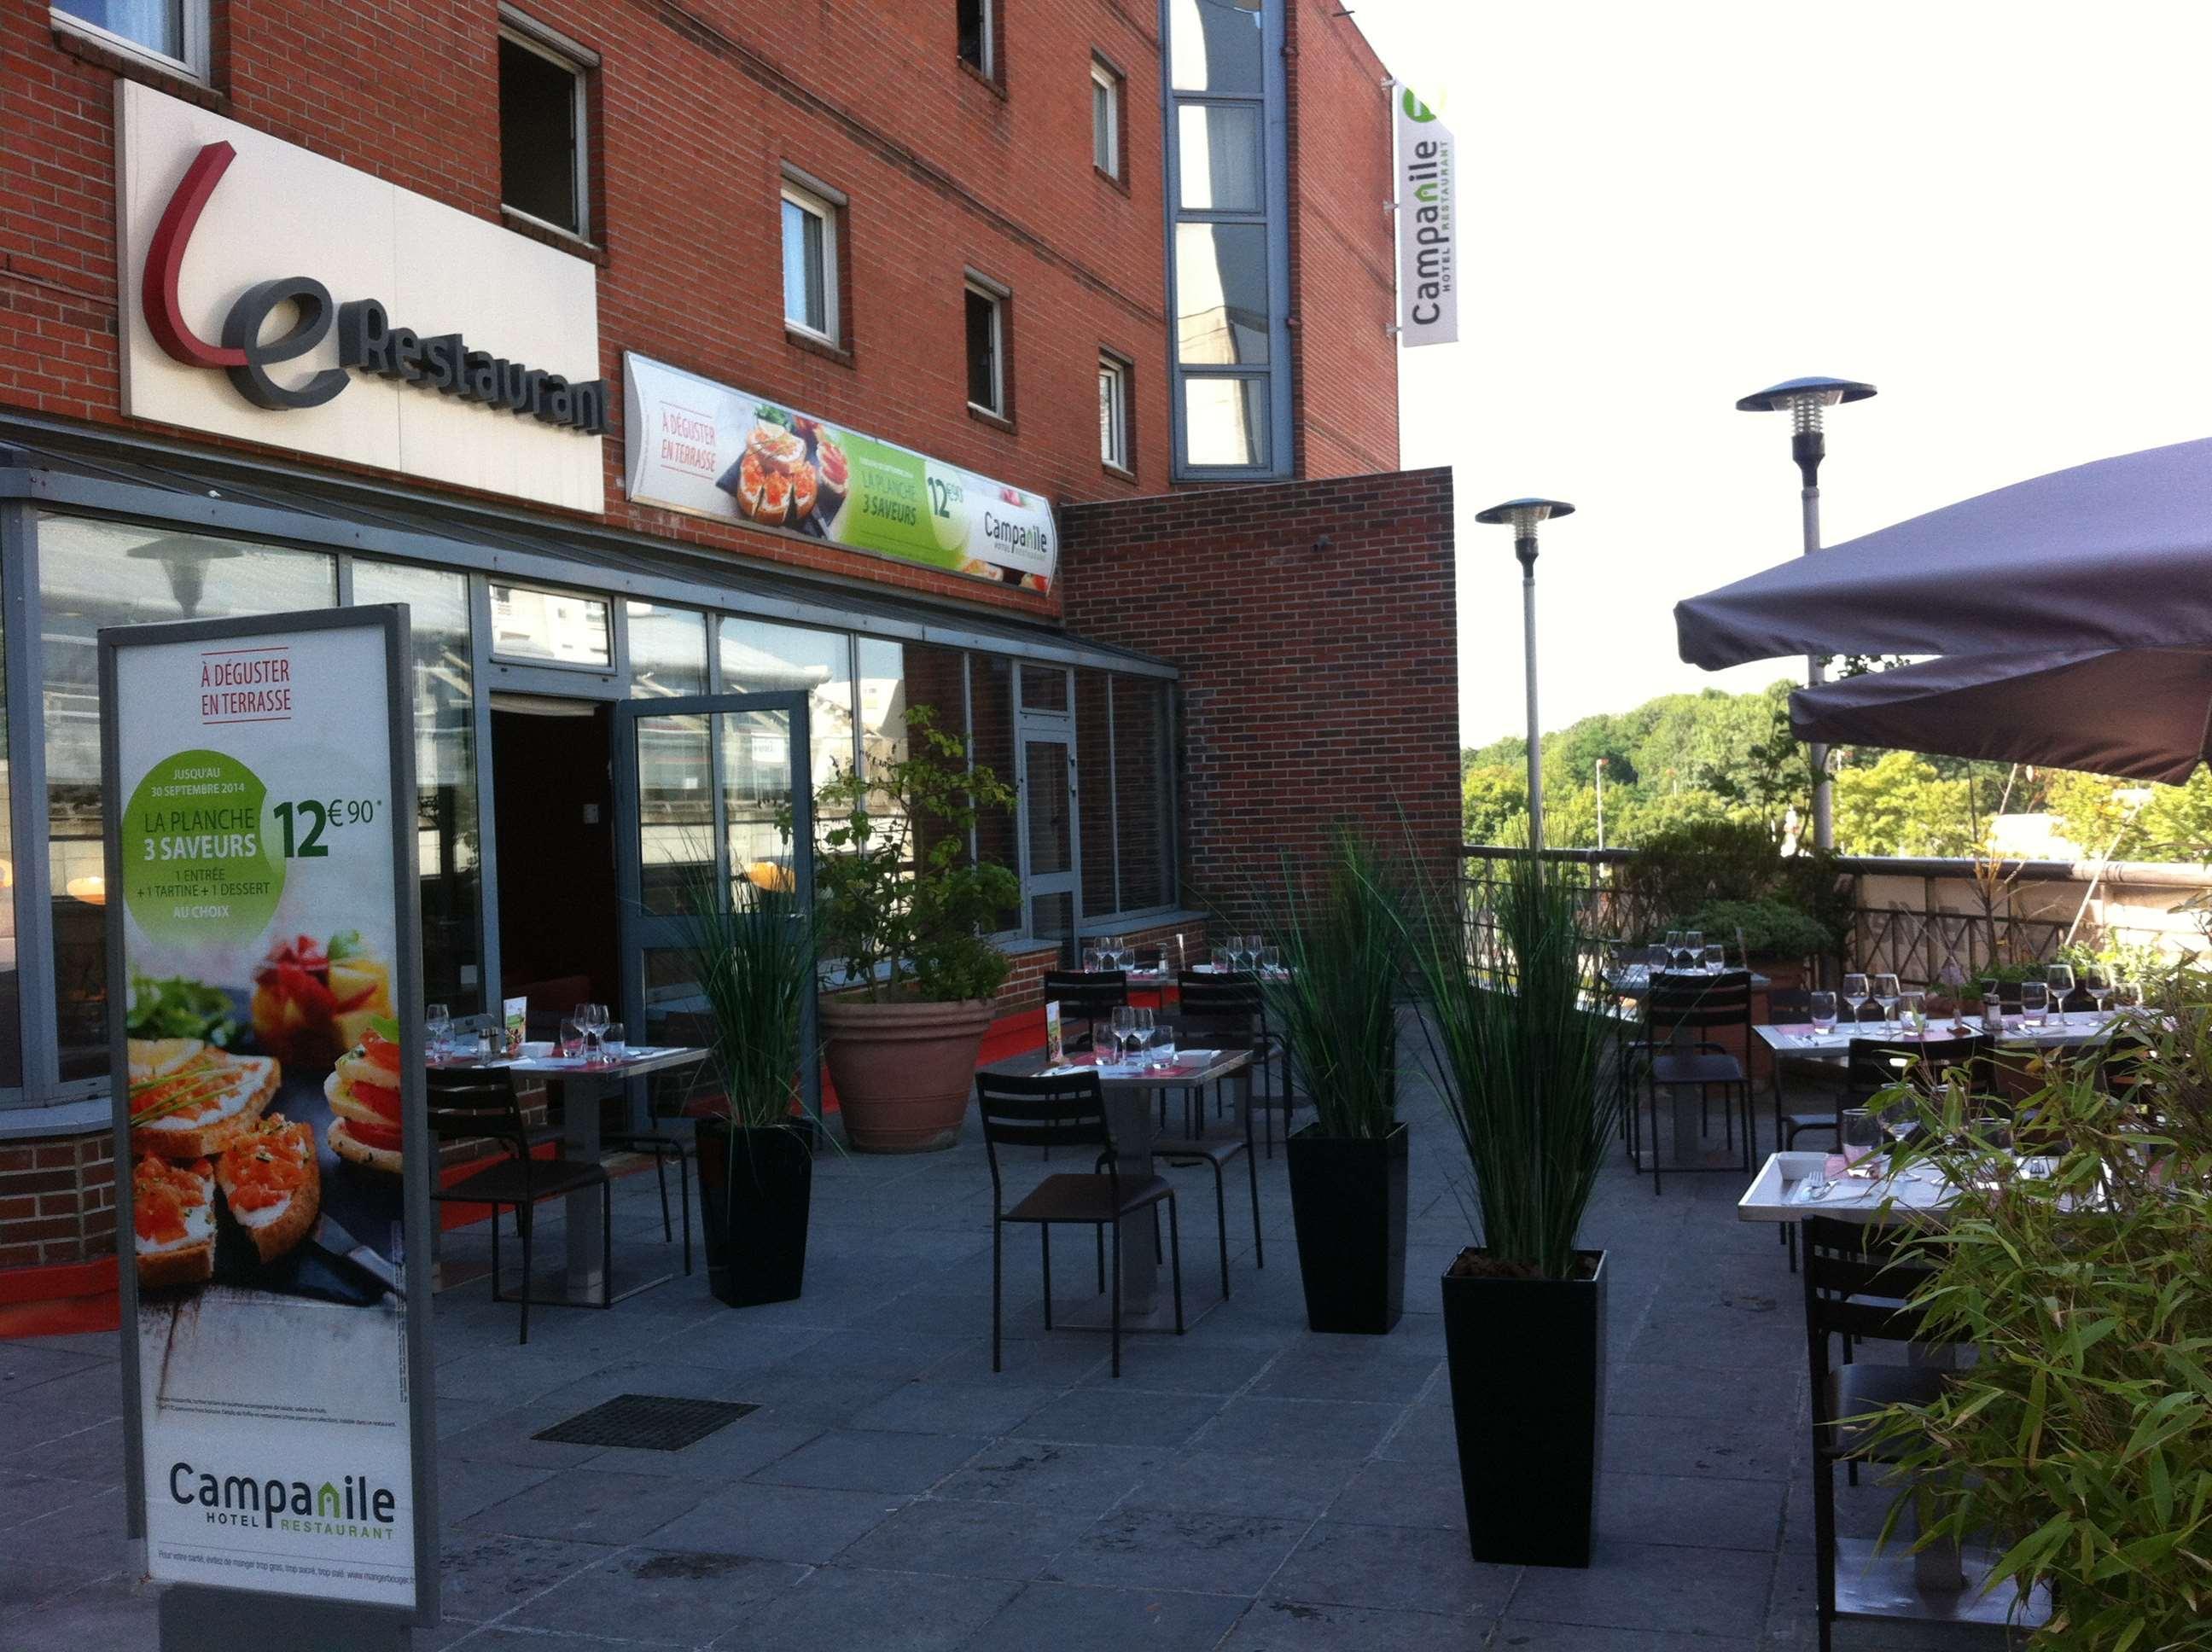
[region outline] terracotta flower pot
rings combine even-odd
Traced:
[[[826,1059],[850,1147],[858,1151],[895,1153],[938,1151],[956,1145],[970,1094],[975,1062],[994,1010],[990,1001],[873,1003],[832,997],[821,1003],[821,1023],[827,1041]]]

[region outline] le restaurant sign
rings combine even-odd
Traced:
[[[125,409],[127,414],[580,510],[599,512],[604,498],[598,438],[609,428],[609,387],[597,374],[596,271],[587,262],[127,80],[117,82]]]

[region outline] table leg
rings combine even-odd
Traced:
[[[1140,1178],[1155,1174],[1151,1148],[1155,1135],[1153,1090],[1115,1090],[1107,1091],[1106,1102],[1112,1135],[1120,1151],[1119,1168],[1124,1177]],[[1121,1300],[1126,1319],[1151,1314],[1158,1306],[1158,1271],[1151,1216],[1140,1213],[1123,1224],[1121,1231]]]
[[[604,1275],[601,1236],[601,1191],[596,1187],[587,1187],[568,1194],[565,1200],[566,1289],[571,1301],[596,1304],[604,1301],[610,1283]],[[568,1157],[596,1163],[601,1154],[599,1110],[603,1094],[600,1081],[581,1077],[558,1080],[562,1088],[564,1147]]]
[[[1930,1594],[1957,1594],[1966,1587],[1963,1552],[1956,1541],[1944,1541],[1930,1545],[1914,1554],[1914,1585],[1919,1591]],[[1907,1364],[1929,1369],[1949,1370],[1958,1369],[1958,1350],[1953,1345],[1915,1343],[1907,1344]],[[1912,1516],[1912,1534],[1918,1535],[1917,1515]]]

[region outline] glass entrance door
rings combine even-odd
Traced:
[[[623,1017],[633,1043],[703,1046],[710,1042],[706,1005],[690,963],[696,914],[730,908],[750,887],[792,893],[804,909],[813,901],[812,829],[808,695],[797,693],[688,696],[619,702],[614,709],[617,865],[623,897],[622,946]],[[803,1100],[811,1115],[819,1118],[819,1064],[808,1060],[800,1072]],[[802,1048],[814,1048],[814,995],[803,996]]]
[[[1021,837],[1029,934],[1040,940],[1072,941],[1079,920],[1079,843],[1072,728],[1068,718],[1024,714],[1020,723],[1018,784],[1022,803],[1023,828]]]

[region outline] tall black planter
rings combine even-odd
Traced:
[[[1378,1140],[1321,1135],[1318,1124],[1306,1126],[1289,1137],[1286,1149],[1293,1215],[1310,1327],[1314,1332],[1385,1334],[1397,1323],[1403,1311],[1407,1209],[1408,1134],[1402,1122]]]
[[[1501,1564],[1585,1567],[1589,1564],[1601,1436],[1606,1282],[1603,1252],[1593,1252],[1589,1277],[1569,1281],[1461,1277],[1447,1273],[1442,1281],[1443,1318],[1456,1437],[1472,1554],[1475,1560]]]
[[[720,1120],[701,1119],[696,1125],[697,1162],[703,1221],[703,1241],[710,1290],[725,1304],[739,1307],[796,1299],[801,1295],[810,1211],[812,1157],[805,1135],[789,1128],[733,1128]]]

